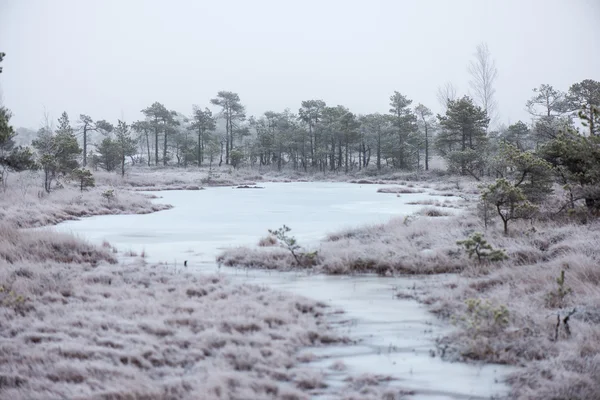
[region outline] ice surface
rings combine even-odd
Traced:
[[[341,229],[389,221],[390,217],[411,214],[424,206],[405,203],[427,199],[440,200],[459,200],[451,197],[437,197],[422,193],[400,195],[377,193],[379,186],[335,183],[260,183],[266,189],[242,190],[227,188],[212,188],[202,191],[173,191],[156,193],[163,198],[154,201],[172,204],[174,209],[146,215],[126,215],[93,217],[60,224],[53,229],[70,232],[96,243],[107,241],[122,251],[145,251],[150,262],[164,262],[176,269],[183,269],[183,261],[188,259],[188,269],[227,274],[235,280],[262,285],[299,294],[326,302],[345,311],[339,318],[348,321],[341,326],[345,334],[360,342],[356,345],[314,349],[314,354],[328,357],[312,365],[324,369],[341,359],[348,368],[345,372],[357,374],[367,373],[390,375],[398,380],[392,383],[415,391],[414,399],[481,399],[505,393],[507,389],[500,381],[508,369],[498,366],[449,363],[431,355],[430,351],[435,350],[434,340],[449,329],[413,300],[398,299],[394,296],[396,287],[406,288],[422,284],[424,279],[444,279],[440,277],[427,278],[409,277],[384,278],[371,276],[330,276],[220,268],[214,262],[216,254],[228,246],[253,245],[270,230],[287,224],[301,244],[316,244],[324,235]],[[332,374],[332,381],[345,374]]]

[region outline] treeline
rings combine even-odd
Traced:
[[[390,100],[390,114],[357,115],[344,106],[329,106],[322,100],[303,100],[297,114],[288,109],[281,112],[268,111],[259,117],[247,116],[238,94],[222,90],[209,102],[220,109],[214,116],[210,109],[194,106],[192,115],[187,117],[180,113],[169,110],[160,103],[155,103],[141,111],[147,118],[132,125],[138,136],[139,144],[138,161],[153,165],[176,165],[181,166],[196,165],[227,164],[237,167],[243,164],[251,166],[271,166],[281,169],[285,166],[306,171],[348,171],[374,165],[381,169],[383,164],[402,169],[413,169],[428,164],[431,134],[433,125],[432,112],[423,105],[411,108],[412,101],[396,91]],[[415,110],[422,112],[420,122]]]
[[[89,178],[89,171],[77,168],[85,167],[125,173],[126,164],[141,164],[151,166],[208,166],[227,164],[235,168],[244,165],[312,171],[349,172],[365,168],[405,170],[429,169],[429,161],[433,152],[444,158],[450,172],[480,179],[484,176],[507,179],[504,193],[498,201],[508,204],[506,219],[525,215],[522,201],[539,202],[542,197],[540,186],[549,189],[548,176],[552,175],[552,182],[558,182],[569,192],[569,210],[581,199],[591,209],[600,209],[600,82],[588,79],[574,84],[565,92],[543,83],[525,104],[532,118],[530,123],[519,121],[511,125],[490,129],[490,117],[495,115],[492,81],[485,82],[481,78],[471,81],[474,97],[458,97],[450,84],[438,92],[444,111],[436,115],[423,104],[413,105],[413,101],[397,91],[390,95],[388,112],[358,115],[342,105],[332,106],[319,99],[302,101],[296,113],[288,109],[281,112],[266,111],[263,115],[248,117],[239,94],[221,90],[209,103],[218,109],[214,113],[207,107],[193,106],[192,115],[186,115],[156,102],[141,110],[144,118],[129,124],[120,120],[116,125],[82,114],[73,126],[65,112],[60,116],[56,130],[49,121],[40,129],[32,143],[33,149],[14,146],[15,133],[9,124],[10,110],[0,107],[0,180],[5,182],[7,172],[36,168],[44,170],[44,187],[49,192],[57,179],[71,175]],[[481,63],[471,63],[473,77],[495,77],[495,69],[485,70],[490,64],[486,47],[478,48]],[[89,145],[92,137],[102,139],[94,145]]]
[[[304,100],[296,113],[288,109],[281,112],[268,111],[259,117],[248,116],[238,94],[222,90],[209,102],[220,108],[214,113],[208,108],[193,106],[193,113],[188,116],[156,102],[141,111],[146,118],[117,129],[105,120],[94,121],[90,116],[81,114],[73,128],[64,112],[55,132],[72,131],[81,135],[82,165],[114,170],[121,163],[122,157],[112,157],[123,152],[130,162],[156,166],[198,166],[219,164],[260,166],[289,167],[306,171],[349,171],[372,166],[378,169],[385,167],[403,170],[428,169],[432,152],[444,157],[453,172],[479,177],[490,173],[489,161],[498,151],[499,142],[509,142],[524,150],[536,149],[562,132],[575,131],[579,120],[587,125],[583,133],[595,136],[599,128],[591,110],[596,106],[600,83],[590,80],[585,80],[571,86],[568,92],[561,92],[548,85],[540,85],[526,105],[532,116],[532,123],[520,122],[490,130],[490,119],[486,110],[469,97],[447,98],[443,105],[445,112],[436,116],[423,104],[413,105],[413,101],[399,92],[392,93],[388,112],[358,115],[342,105],[329,106],[322,100]],[[98,144],[89,146],[91,135],[102,138]],[[40,137],[52,133],[50,128],[44,126],[39,133]]]

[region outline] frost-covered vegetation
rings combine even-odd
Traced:
[[[331,274],[377,273],[381,275],[454,273],[441,285],[400,294],[415,297],[458,328],[439,342],[440,354],[445,358],[512,364],[523,368],[511,378],[514,399],[600,399],[600,230],[600,82],[588,79],[572,84],[565,93],[542,83],[526,105],[533,123],[489,124],[496,115],[493,84],[497,72],[486,45],[480,45],[470,66],[474,96],[457,96],[451,86],[440,92],[442,111],[438,114],[394,90],[385,113],[358,115],[342,105],[331,106],[319,99],[301,101],[297,114],[288,109],[248,118],[238,93],[220,90],[210,102],[218,113],[194,105],[190,118],[157,102],[143,109],[141,121],[111,123],[81,113],[74,127],[65,111],[55,125],[48,119],[28,148],[17,146],[9,109],[0,106],[0,291],[1,333],[0,394],[8,398],[85,397],[126,398],[194,398],[201,392],[208,398],[305,398],[323,388],[323,376],[300,366],[300,347],[341,340],[325,326],[324,305],[255,287],[230,285],[218,277],[187,276],[137,261],[119,266],[111,249],[98,249],[66,236],[17,231],[15,227],[39,226],[87,215],[156,211],[162,209],[132,190],[198,190],[205,186],[249,185],[262,180],[349,180],[358,184],[394,182],[396,186],[381,189],[382,195],[420,193],[430,188],[396,181],[431,179],[439,174],[458,183],[437,189],[472,202],[455,216],[440,203],[426,204],[418,213],[382,224],[330,234],[317,248],[304,248],[287,226],[273,231],[254,248],[232,248],[217,257],[222,265],[274,269],[300,269]],[[446,171],[428,173],[433,153],[445,163]],[[464,184],[467,177],[481,186]]]
[[[176,398],[239,399],[306,399],[313,390],[322,390],[323,375],[302,364],[301,347],[337,342],[343,339],[328,328],[324,317],[329,311],[324,305],[299,297],[254,286],[234,285],[217,276],[189,275],[162,265],[147,265],[138,257],[119,264],[111,247],[97,248],[68,236],[44,231],[26,233],[3,225],[0,230],[0,348],[0,397],[15,399],[80,398],[142,398],[153,399]]]
[[[534,229],[522,223],[517,227],[524,232],[508,237],[502,235],[492,239],[495,246],[506,250],[509,260],[492,264],[479,265],[471,263],[458,277],[449,279],[443,286],[428,289],[426,293],[415,294],[417,298],[431,305],[431,309],[454,323],[459,328],[456,333],[440,341],[439,347],[452,359],[471,359],[519,365],[525,368],[510,378],[513,388],[513,398],[526,399],[588,399],[597,398],[600,391],[600,304],[600,253],[597,248],[600,238],[600,223],[596,221],[585,225],[548,223],[537,223]]]
[[[413,297],[429,305],[432,311],[456,326],[456,331],[439,342],[440,355],[453,360],[473,360],[524,366],[525,374],[521,371],[510,378],[513,388],[512,398],[529,399],[560,398],[594,399],[598,393],[600,347],[597,343],[600,333],[600,253],[597,248],[600,238],[600,221],[591,220],[582,225],[576,217],[563,216],[560,220],[515,221],[509,234],[505,236],[501,223],[485,226],[473,207],[457,217],[437,218],[422,216],[395,219],[386,224],[354,229],[329,235],[318,247],[298,251],[317,251],[316,265],[301,265],[315,272],[342,274],[373,272],[385,275],[408,273],[423,274],[454,272],[459,275],[449,275],[439,285],[402,291],[399,296]],[[248,249],[234,248],[224,252],[218,259],[224,264],[261,268],[291,269],[299,267],[287,249],[275,246]],[[479,258],[472,246],[468,248],[456,238],[482,245]]]
[[[600,241],[600,140],[600,83],[588,80],[572,86],[567,96],[543,84],[528,105],[533,114],[537,106],[546,108],[531,128],[522,123],[510,127],[500,136],[492,136],[485,131],[489,121],[484,111],[465,99],[449,103],[446,115],[439,118],[442,129],[436,139],[439,153],[446,159],[449,171],[462,176],[470,176],[479,186],[465,188],[459,183],[446,189],[469,200],[470,206],[455,217],[439,208],[429,206],[411,216],[393,220],[386,224],[353,229],[329,235],[318,247],[305,249],[295,242],[295,253],[315,255],[304,264],[283,248],[274,246],[249,249],[235,248],[223,252],[217,259],[221,264],[274,269],[302,268],[332,274],[377,273],[381,275],[458,273],[442,286],[401,294],[427,303],[432,310],[456,325],[455,333],[439,341],[442,357],[519,365],[525,370],[511,376],[513,399],[591,399],[600,397],[600,313],[600,252],[596,246]],[[420,189],[414,185],[380,189],[382,193],[415,193]],[[569,103],[577,100],[576,114],[585,130],[574,129]]]
[[[15,173],[11,174],[10,181],[6,182],[4,190],[0,190],[0,222],[21,227],[36,227],[56,224],[63,221],[76,219],[87,216],[113,214],[148,213],[171,208],[167,205],[152,203],[148,196],[140,193],[135,193],[125,189],[100,184],[96,187],[81,191],[76,181],[71,180],[62,184],[63,188],[54,190],[48,193],[38,188],[43,179],[43,174],[34,171]]]
[[[222,277],[191,274],[163,265],[150,265],[132,251],[121,254],[107,242],[100,248],[72,236],[48,230],[25,230],[90,215],[155,212],[170,207],[151,203],[149,196],[132,190],[198,189],[203,185],[225,185],[251,182],[241,177],[221,178],[210,170],[182,177],[180,171],[136,172],[124,164],[132,143],[127,124],[120,120],[114,135],[101,143],[102,159],[96,161],[108,171],[86,169],[86,153],[80,158],[80,148],[66,113],[60,117],[58,130],[45,125],[33,143],[34,149],[16,147],[8,109],[0,107],[0,342],[0,398],[21,399],[85,398],[94,399],[308,399],[320,394],[343,398],[398,398],[400,391],[377,386],[390,377],[366,376],[348,377],[347,384],[330,388],[325,382],[327,372],[307,365],[315,356],[302,353],[302,348],[346,342],[329,324],[327,306],[312,300],[251,285],[234,285]],[[85,132],[111,130],[110,124],[81,116]]]

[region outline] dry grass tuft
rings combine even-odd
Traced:
[[[421,200],[406,202],[406,204],[411,205],[419,205],[432,206],[440,208],[462,208],[465,206],[464,202],[451,201],[447,199],[443,201],[436,200],[432,199],[424,199],[426,200]]]
[[[444,217],[453,216],[454,214],[450,212],[438,208],[432,207],[426,207],[421,209],[415,214],[430,217]]]
[[[278,240],[273,236],[271,235],[267,235],[259,240],[258,245],[258,246],[263,247],[270,247],[275,246],[278,244]]]
[[[407,194],[424,193],[424,190],[420,189],[416,189],[409,187],[405,187],[400,186],[396,187],[387,187],[381,188],[376,191],[379,193],[383,193],[402,194]]]
[[[116,260],[107,247],[98,248],[68,235],[45,230],[37,231],[25,231],[16,229],[2,222],[0,226],[0,263],[14,264],[53,262],[62,263],[95,264],[102,261],[116,263]]]

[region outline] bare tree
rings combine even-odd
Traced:
[[[55,127],[54,124],[52,117],[50,113],[46,108],[47,107],[43,106],[43,114],[41,124],[41,128],[46,130],[48,132],[53,132]]]
[[[491,121],[495,121],[498,117],[497,110],[497,102],[495,99],[495,90],[494,86],[498,73],[495,62],[491,57],[491,54],[486,43],[480,43],[476,48],[473,60],[469,63],[468,70],[471,76],[469,83],[472,90],[472,96],[476,101],[486,112]]]
[[[438,86],[436,96],[439,103],[442,106],[443,110],[442,114],[444,114],[448,108],[448,105],[450,101],[456,100],[457,96],[457,91],[455,86],[451,82],[447,82],[442,86]]]

